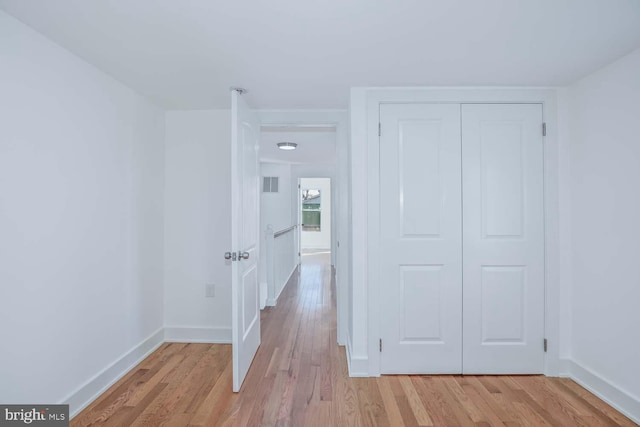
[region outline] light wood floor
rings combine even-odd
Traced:
[[[262,343],[240,393],[231,393],[231,345],[166,343],[70,422],[72,426],[102,425],[119,426],[275,426],[464,426],[471,425],[518,426],[631,426],[636,425],[571,380],[533,376],[387,376],[377,378],[348,378],[344,348],[336,346],[336,321],[333,277],[327,254],[304,255],[301,270],[283,291],[277,307],[265,309],[262,314]]]

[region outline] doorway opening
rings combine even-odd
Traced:
[[[300,178],[299,184],[298,212],[300,228],[299,235],[301,262],[304,262],[306,256],[314,254],[331,254],[332,242],[332,210],[331,201],[332,197],[331,188],[331,178]]]
[[[339,313],[346,308],[344,294],[346,290],[338,286],[336,257],[337,251],[332,245],[338,246],[338,228],[347,221],[341,207],[347,209],[347,192],[344,185],[345,169],[348,165],[343,155],[338,163],[338,140],[342,151],[346,148],[346,127],[343,113],[311,112],[259,112],[257,125],[252,121],[250,128],[258,130],[255,146],[236,153],[240,171],[246,158],[258,154],[258,175],[245,179],[239,176],[240,188],[248,191],[241,207],[257,207],[257,257],[246,257],[244,252],[236,252],[237,261],[241,263],[248,259],[259,261],[249,289],[235,282],[233,288],[243,295],[252,295],[251,309],[266,310],[257,317],[266,317],[271,312],[287,304],[290,293],[287,289],[294,289],[298,280],[303,279],[318,268],[330,277],[329,283],[339,290],[328,293],[339,308],[334,321],[339,331],[345,317]],[[305,206],[310,210],[317,210],[309,216],[317,218],[317,224],[311,225],[307,231],[322,235],[325,229],[329,235],[328,244],[311,244],[315,250],[323,250],[314,266],[311,262],[301,266],[302,257],[300,244],[302,226],[299,199],[300,179],[322,177],[329,179],[327,188],[317,188],[315,201],[322,200],[320,206]],[[232,326],[234,361],[234,391],[238,390],[246,371],[237,362],[236,353],[251,359],[262,353],[245,351],[237,344],[242,338],[242,328],[248,324],[242,316],[248,311],[236,303],[241,300],[237,297],[232,304],[234,322]],[[232,117],[237,125],[253,118],[247,109],[232,108]],[[316,297],[325,299],[324,288],[316,288],[316,280],[310,278],[311,288],[316,290]],[[237,126],[232,142],[251,133]],[[268,347],[273,338],[261,333],[260,348]],[[345,333],[337,332],[336,344],[343,345]],[[234,215],[238,219],[253,222],[244,215]],[[340,263],[345,266],[341,273],[346,276],[347,263]],[[234,106],[242,107],[242,102],[236,102]],[[240,374],[236,383],[236,370]],[[229,255],[233,262],[233,252]],[[240,195],[234,192],[236,199]]]
[[[263,237],[260,264],[260,308],[277,305],[279,296],[293,275],[300,272],[299,266],[304,260],[306,253],[326,253],[329,267],[335,264],[333,245],[336,240],[336,224],[334,212],[337,206],[336,193],[332,187],[335,183],[337,164],[337,135],[335,125],[263,125],[261,126],[260,143],[260,227]],[[279,147],[285,142],[290,149],[284,150]]]

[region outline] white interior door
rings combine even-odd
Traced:
[[[298,177],[297,184],[297,195],[295,201],[295,205],[297,220],[297,234],[296,232],[297,240],[297,245],[298,255],[297,259],[299,264],[301,264],[302,258],[302,195],[302,179]]]
[[[260,123],[254,112],[250,110],[240,93],[232,89],[232,241],[234,253],[232,263],[232,316],[233,392],[239,391],[260,344],[259,276],[258,271],[259,249],[259,159],[258,155]]]
[[[381,136],[380,141],[381,240],[380,257],[381,300],[383,304],[380,321],[382,342],[381,373],[460,373],[462,369],[462,273],[460,104],[387,104],[380,107]]]
[[[543,346],[544,322],[544,243],[542,106],[538,104],[509,104],[491,105],[462,105],[463,200],[464,330],[463,372],[467,374],[534,374],[543,372],[544,354]]]

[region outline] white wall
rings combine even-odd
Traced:
[[[260,254],[260,307],[264,308],[267,298],[267,277],[266,252],[265,231],[268,225],[272,226],[274,232],[287,228],[296,223],[295,217],[292,217],[292,211],[291,207],[293,186],[291,176],[291,165],[287,164],[262,162],[261,165],[261,179],[260,183],[261,199],[260,213],[261,217],[260,226],[261,236],[262,242]],[[277,193],[266,193],[262,192],[262,176],[279,177],[279,188]]]
[[[166,113],[165,198],[165,324],[167,328],[167,340],[230,341],[231,313],[231,269],[224,259],[224,253],[231,250],[230,210],[231,196],[230,145],[231,129],[230,110],[211,110],[207,111],[170,111]],[[205,284],[215,284],[215,298],[205,297]]]
[[[261,163],[261,178],[265,176],[274,176],[279,177],[279,189],[277,193],[263,193],[261,188],[261,221],[262,231],[264,231],[267,225],[271,224],[275,232],[295,224],[295,218],[292,214],[291,208],[293,183],[291,173],[291,165],[287,164],[269,163]],[[262,178],[260,184],[262,187]]]
[[[640,271],[638,267],[640,250],[640,101],[640,49],[571,86],[568,91],[571,143],[570,147],[572,264],[571,313],[572,317],[570,358],[574,363],[630,397],[626,410],[640,420],[640,320]]]
[[[162,340],[163,186],[163,113],[147,100],[4,13],[0,12],[0,235],[0,338],[0,401],[4,403],[47,402],[70,402],[72,413]]]
[[[332,242],[332,203],[331,180],[328,178],[301,178],[301,190],[310,189],[315,189],[320,190],[321,206],[321,216],[320,231],[307,231],[301,230],[301,249],[323,249],[330,250]],[[302,202],[296,197],[297,203]]]
[[[571,114],[567,88],[559,88],[558,93],[558,135],[560,140],[558,154],[558,172],[559,225],[558,229],[559,249],[559,280],[560,284],[559,301],[559,358],[567,360],[571,357],[572,315],[572,297],[571,293],[572,275],[572,240],[571,231],[572,227],[571,198],[572,187],[571,174],[571,133],[570,118]]]

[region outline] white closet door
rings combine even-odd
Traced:
[[[390,105],[380,106],[381,133],[380,144],[381,249],[380,279],[383,308],[380,321],[382,342],[381,373],[460,373],[462,368],[462,330],[461,197],[460,104],[416,104]]]
[[[534,374],[543,372],[544,292],[543,161],[542,110],[541,104],[502,104],[498,105],[462,105],[463,234],[464,296],[463,370],[464,374]]]

